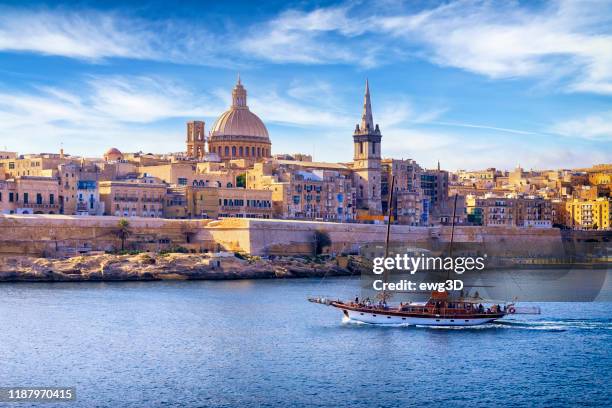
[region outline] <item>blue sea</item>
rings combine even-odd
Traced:
[[[76,402],[37,404],[46,407],[280,407],[319,406],[323,407],[496,406],[537,407],[611,406],[612,397],[612,303],[543,303],[541,316],[517,316],[495,324],[473,328],[380,327],[342,322],[340,311],[305,301],[308,295],[330,295],[350,298],[359,293],[359,280],[349,278],[276,280],[85,283],[25,283],[0,285],[0,386],[76,386]],[[4,404],[21,408],[28,403]]]

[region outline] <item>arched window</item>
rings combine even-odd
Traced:
[[[243,146],[239,147],[239,157],[243,157],[244,156],[243,151],[243,147],[241,147]]]
[[[250,148],[247,146],[245,149],[245,156],[248,157],[249,157],[249,152]]]
[[[232,157],[235,157],[236,155],[236,146],[233,146],[232,149]]]
[[[254,158],[255,156],[255,147],[251,147],[251,154]]]
[[[229,156],[229,147],[227,146],[225,146],[225,152],[224,156],[227,156],[225,157]]]
[[[228,182],[226,186],[229,188],[232,188],[233,187],[231,182]]]
[[[360,198],[363,198],[363,186],[359,186],[359,192]]]
[[[259,147],[257,147],[257,157],[261,157],[261,148]]]

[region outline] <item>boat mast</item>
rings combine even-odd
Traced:
[[[454,200],[454,205],[452,218],[451,229],[451,235],[449,249],[449,257],[452,257],[452,249],[454,237],[455,220],[456,216],[457,201],[458,197],[458,193],[455,193]]]
[[[449,257],[452,258],[452,255],[454,236],[455,221],[456,215],[457,201],[458,197],[458,193],[455,193],[454,200],[454,205],[452,218],[451,229],[451,235],[449,247]],[[447,279],[450,279],[450,271],[447,271]]]
[[[389,246],[390,234],[392,210],[393,200],[393,196],[395,180],[395,176],[392,174],[391,182],[391,186],[389,191],[387,211],[387,225],[385,245],[385,260],[389,255]],[[383,276],[383,283],[387,282],[387,276],[388,272],[385,268]],[[383,289],[382,297],[385,302],[387,295],[386,293],[386,289]]]

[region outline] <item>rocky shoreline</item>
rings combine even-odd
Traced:
[[[105,254],[80,256],[64,259],[21,257],[0,258],[0,282],[63,282],[86,281],[145,281],[168,280],[224,280],[247,279],[299,278],[331,276],[349,276],[359,274],[364,264],[359,257],[318,258],[298,257],[278,257],[271,259],[230,254],[177,254],[142,253],[135,255],[123,255]]]

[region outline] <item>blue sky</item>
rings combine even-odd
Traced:
[[[370,78],[374,119],[383,131],[383,156],[414,159],[429,168],[439,160],[445,169],[496,167],[565,168],[612,162],[612,1],[493,2],[481,1],[384,1],[308,2],[269,1],[260,6],[254,2],[142,2],[114,1],[50,2],[28,1],[0,2],[0,148],[24,153],[59,150],[61,144],[68,153],[98,157],[111,145],[123,151],[165,152],[184,150],[185,120],[204,119],[208,130],[217,116],[227,108],[238,71],[249,94],[249,106],[268,125],[274,153],[311,152],[320,161],[350,161],[353,128],[360,118],[365,78]]]

